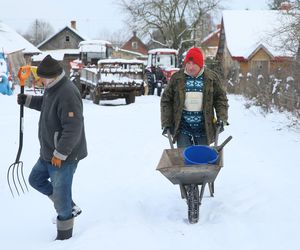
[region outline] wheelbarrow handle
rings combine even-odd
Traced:
[[[173,141],[172,136],[170,130],[171,129],[167,129],[167,134],[171,149],[174,149]]]
[[[222,144],[218,146],[218,140],[221,129],[221,126],[217,126],[216,128],[215,141],[214,146],[215,150],[219,153],[224,147],[233,137],[231,136],[228,137]]]
[[[222,144],[218,146],[218,139],[221,128],[221,126],[217,126],[216,130],[215,141],[214,146],[217,151],[220,152],[223,148],[233,137],[231,136],[228,137]],[[168,138],[170,144],[170,148],[173,149],[174,149],[173,141],[172,136],[170,130],[171,129],[167,129],[167,136],[163,135]]]
[[[167,138],[168,138],[170,144],[170,148],[173,149],[174,149],[173,140],[172,135],[170,129],[167,129],[166,131],[166,135],[164,131],[162,135]]]
[[[218,140],[221,129],[221,126],[217,126],[216,128],[215,141],[214,146],[217,147],[218,145]]]
[[[215,147],[215,148],[218,152],[219,153],[224,147],[224,146],[234,137],[230,136],[220,145]]]

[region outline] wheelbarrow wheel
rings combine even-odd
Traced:
[[[186,185],[187,198],[188,212],[188,217],[189,223],[194,224],[198,222],[199,218],[199,210],[200,204],[199,189],[197,184]]]

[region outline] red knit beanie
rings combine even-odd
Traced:
[[[196,47],[192,47],[194,48],[189,49],[186,55],[184,60],[184,64],[185,64],[189,61],[193,61],[196,64],[201,68],[203,67],[204,63],[204,59],[202,51],[198,48]]]

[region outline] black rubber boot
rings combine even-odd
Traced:
[[[72,219],[62,221],[62,220],[57,219],[57,235],[56,240],[64,240],[68,239],[72,237],[74,221],[74,218],[70,218]]]

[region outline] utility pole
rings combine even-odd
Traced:
[[[38,21],[36,18],[35,31],[35,44],[37,44],[38,36],[37,31],[38,33]]]

